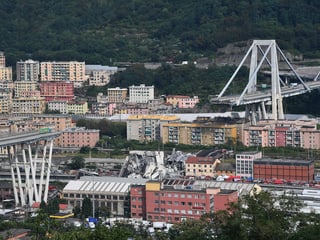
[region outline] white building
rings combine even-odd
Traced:
[[[16,63],[16,67],[17,75],[16,77],[17,81],[39,81],[40,68],[40,64],[39,61],[34,61],[30,59],[29,60],[23,61],[21,60]]]
[[[236,154],[236,175],[239,176],[243,177],[252,178],[253,176],[253,161],[256,159],[261,159],[262,157],[262,152],[254,151],[250,152],[244,152]]]
[[[107,85],[110,81],[110,76],[117,72],[118,71],[118,67],[114,67],[97,65],[85,65],[85,72],[87,80],[89,85],[102,86]]]
[[[129,102],[132,103],[148,103],[149,100],[153,100],[154,98],[154,86],[145,86],[145,84],[141,84],[140,86],[135,86],[133,85],[129,87]]]
[[[63,197],[69,205],[73,206],[77,206],[81,207],[83,199],[87,197],[91,199],[92,202],[94,198],[95,205],[96,208],[105,207],[109,209],[112,216],[128,216],[130,208],[129,199],[130,201],[129,193],[131,185],[144,185],[149,179],[140,179],[113,177],[99,177],[87,176],[85,177],[81,177],[80,180],[69,181],[67,185],[63,188]]]
[[[53,100],[48,102],[47,103],[48,110],[53,111],[58,111],[62,114],[66,114],[68,113],[67,106],[67,101],[57,100]]]

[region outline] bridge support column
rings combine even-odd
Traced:
[[[8,155],[11,171],[12,180],[14,195],[16,206],[32,206],[33,203],[42,201],[47,202],[48,198],[48,191],[50,176],[50,172],[52,159],[53,139],[49,140],[43,140],[31,143],[24,143],[7,146]]]

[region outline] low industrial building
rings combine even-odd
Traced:
[[[106,207],[110,212],[110,216],[128,217],[130,210],[130,196],[129,198],[130,187],[133,185],[145,185],[147,179],[136,179],[113,177],[106,177],[86,176],[81,178],[78,180],[71,181],[63,188],[63,198],[66,200],[68,204],[74,207],[77,206],[81,207],[83,199],[87,197],[94,201],[96,208],[102,207]]]
[[[289,181],[301,181],[310,182],[314,180],[314,160],[303,160],[281,159],[277,159],[263,158],[254,160],[253,169],[253,173],[254,179],[272,180],[279,179]]]

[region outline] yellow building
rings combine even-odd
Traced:
[[[34,97],[22,97],[16,98],[12,100],[12,113],[19,114],[40,114],[44,112],[46,104],[45,103],[45,98],[43,97],[36,96]]]
[[[74,114],[78,114],[82,115],[88,113],[88,103],[84,101],[80,102],[68,102],[67,105],[67,112],[70,113]]]
[[[0,80],[7,80],[12,81],[12,67],[0,67]]]
[[[229,142],[236,142],[238,135],[238,125],[234,124],[230,125],[225,124],[225,125],[210,123],[170,123],[163,125],[162,134],[162,139],[163,143],[167,143],[171,142],[176,144],[199,145],[216,145],[225,144]]]
[[[118,87],[114,88],[108,88],[107,90],[108,102],[111,103],[123,103],[125,99],[126,101],[128,89],[126,88],[121,88]]]
[[[216,166],[221,162],[217,159],[213,159],[212,157],[203,157],[189,156],[186,161],[186,176],[201,177],[215,177],[215,172]]]
[[[23,95],[27,92],[32,92],[36,91],[38,87],[38,83],[29,81],[15,81],[14,84],[14,92],[15,97],[19,97]]]
[[[178,116],[153,115],[132,115],[128,117],[127,122],[127,140],[137,140],[141,142],[160,141],[161,141],[162,137],[162,126],[169,123],[176,122],[180,120]]]

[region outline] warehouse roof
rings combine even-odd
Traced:
[[[134,179],[130,178],[112,177],[107,177],[85,176],[77,180],[71,181],[67,184],[63,190],[63,192],[93,192],[98,194],[101,193],[105,193],[109,192],[116,193],[125,193],[129,192],[129,187],[134,184],[136,185],[139,184],[144,185],[149,179]]]

